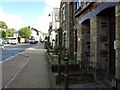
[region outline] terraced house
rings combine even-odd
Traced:
[[[60,13],[60,18],[61,20],[60,25],[62,29],[62,44],[66,47],[68,47],[71,53],[75,55],[75,52],[77,52],[77,61],[79,64],[82,72],[92,72],[95,80],[100,80],[98,79],[104,80],[106,79],[110,81],[114,87],[120,88],[120,3],[118,2],[87,2],[83,0],[82,1],[84,2],[81,2],[81,0],[76,1],[78,2],[61,2]],[[77,33],[77,37],[76,35]],[[76,44],[77,42],[77,46]]]
[[[69,30],[68,27],[69,29],[68,22],[68,17],[67,19],[68,15],[68,3],[64,2],[61,2],[60,9],[60,25],[62,32],[62,37],[61,35],[62,39],[62,47],[63,45],[66,49],[67,48],[70,46],[68,45],[69,41],[68,42],[69,38],[69,36],[68,38],[69,34]]]
[[[97,79],[102,79],[106,78],[110,80],[116,79],[118,80],[120,79],[119,75],[120,77],[119,58],[119,47],[120,47],[118,38],[119,28],[118,29],[119,23],[119,13],[119,3],[115,2],[86,2],[80,3],[82,2],[77,2],[76,5],[76,9],[75,16],[77,24],[76,27],[78,31],[78,50],[77,54],[78,58],[78,61],[80,61],[80,65],[83,70],[88,71],[90,71],[91,67],[94,73],[94,78]]]
[[[75,42],[76,31],[74,27],[74,16],[73,18],[74,12],[73,14],[74,9],[73,11],[74,7],[73,2],[68,3],[70,2],[62,2],[61,0],[60,9],[60,29],[58,30],[59,32],[59,36],[62,36],[57,40],[61,41],[59,42],[61,46],[63,46],[69,50],[69,55],[72,57],[76,56],[76,49],[77,45],[76,47],[77,44]]]

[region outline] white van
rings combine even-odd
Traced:
[[[9,41],[11,42],[9,43],[13,44],[17,44],[17,40],[15,39]]]
[[[10,44],[17,44],[18,42],[18,41],[17,37],[7,37],[7,41],[8,40]]]

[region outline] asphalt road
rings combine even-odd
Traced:
[[[50,76],[50,71],[48,66],[49,64],[47,59],[46,61],[46,49],[44,49],[44,44],[39,43],[34,45],[32,48],[25,50],[26,51],[22,53],[23,56],[25,55],[29,56],[29,57],[23,66],[22,65],[20,71],[17,71],[19,72],[13,75],[16,75],[12,78],[10,80],[5,86],[6,89],[3,90],[12,89],[19,89],[19,88],[24,90],[24,89],[28,90],[31,89],[29,90],[36,89],[41,90],[48,89],[52,90],[54,89],[52,83],[55,80],[51,77]],[[18,67],[21,61],[21,60],[22,57],[15,57],[15,58],[13,61],[11,60],[8,61],[9,62],[8,65],[7,62],[5,63],[3,63],[4,69],[3,67],[4,74],[5,75],[3,75],[5,79],[8,77],[9,76],[10,79],[10,75],[11,71],[13,74],[13,68],[16,69],[15,67]],[[9,67],[11,62],[12,66],[11,64],[12,67],[11,68]],[[22,60],[26,59],[23,57],[24,59],[22,59]],[[17,62],[18,65],[16,65]],[[8,74],[8,75],[7,77],[7,72]],[[6,65],[4,64],[7,64],[7,65]],[[15,66],[14,64],[15,63]]]
[[[36,44],[27,44],[25,45],[16,45],[6,46],[4,50],[2,50],[2,61],[3,61],[13,56],[14,56],[19,53],[32,46]]]

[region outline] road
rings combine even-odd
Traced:
[[[2,64],[2,87],[6,89],[2,89],[4,90],[11,89],[9,88],[14,89],[14,88],[17,89],[32,89],[36,88],[41,90],[43,87],[43,89],[45,88],[49,88],[47,89],[51,88],[51,90],[52,90],[52,88],[54,89],[52,84],[54,81],[55,80],[51,77],[51,73],[50,73],[48,60],[46,58],[46,49],[44,49],[44,44],[38,43],[39,44],[34,44],[34,46],[33,47],[26,50],[20,55],[18,55],[14,57]],[[26,56],[27,54],[27,58]]]
[[[14,56],[19,53],[30,47],[34,45],[35,44],[27,44],[25,45],[16,45],[6,46],[4,50],[2,50],[2,61],[3,61],[13,56]]]

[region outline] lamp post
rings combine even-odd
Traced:
[[[54,43],[55,41],[56,40],[52,39],[52,52],[54,48]]]
[[[51,23],[52,21],[52,32],[54,28],[53,27],[54,20],[53,19],[53,12],[52,13],[48,13],[50,14],[47,16],[52,17],[51,20],[52,18]]]
[[[68,81],[69,77],[68,74],[69,76],[68,71],[68,60],[69,62],[68,54],[66,53],[64,58],[65,64],[65,68],[64,81],[65,83],[64,90],[69,90],[69,82]]]
[[[50,19],[50,24],[51,28],[49,29],[51,29],[50,34],[50,42],[53,49],[53,12],[51,14],[50,12],[48,16],[52,19],[51,21]]]

